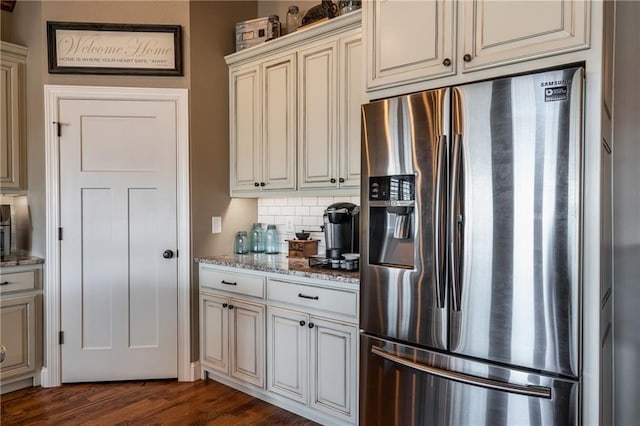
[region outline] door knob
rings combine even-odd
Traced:
[[[174,256],[174,252],[171,250],[165,250],[163,253],[163,258],[168,259],[173,258]]]

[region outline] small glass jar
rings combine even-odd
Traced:
[[[254,223],[250,232],[249,239],[250,237],[250,251],[254,253],[264,253],[265,251],[264,231],[261,223]]]
[[[289,6],[286,17],[286,23],[287,35],[296,31],[300,24],[300,12],[298,6]]]
[[[267,230],[265,234],[265,250],[267,254],[277,254],[279,251],[279,235],[277,229],[275,225],[268,225]]]
[[[340,15],[342,15],[358,9],[361,7],[361,0],[339,0],[338,3],[338,7]]]
[[[247,233],[246,231],[238,231],[236,234],[234,244],[234,254],[245,254],[249,252],[249,243]]]

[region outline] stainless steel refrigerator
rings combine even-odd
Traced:
[[[581,360],[580,250],[581,222],[581,154],[584,69],[577,67],[440,89],[373,102],[362,107],[363,169],[361,203],[361,270],[360,421],[362,425],[570,425],[579,423]]]

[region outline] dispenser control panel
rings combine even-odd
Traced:
[[[415,175],[393,175],[391,176],[377,176],[369,178],[369,201],[415,201]]]

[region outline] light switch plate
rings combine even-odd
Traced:
[[[212,219],[212,234],[217,234],[222,232],[222,228],[221,217],[217,216],[213,216]]]
[[[285,231],[290,233],[293,232],[294,232],[294,220],[293,216],[287,216],[286,219]]]

